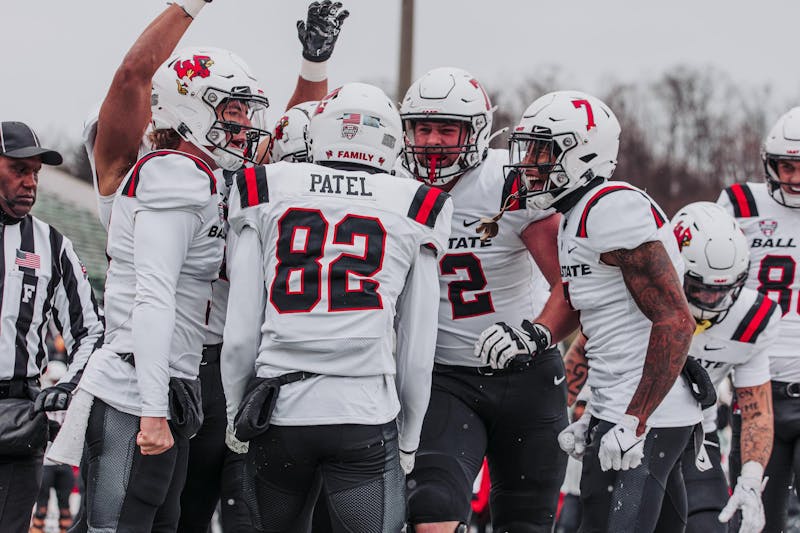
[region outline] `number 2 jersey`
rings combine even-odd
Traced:
[[[797,266],[800,261],[800,232],[800,210],[789,208],[778,203],[770,196],[766,184],[749,182],[744,184],[735,184],[724,190],[717,201],[737,219],[748,241],[750,248],[750,269],[746,286],[752,288],[774,300],[780,305],[782,314],[779,336],[769,351],[771,379],[788,383],[800,381],[800,277]]]
[[[260,377],[270,377],[295,371],[307,371],[322,375],[282,388],[272,419],[276,425],[311,425],[348,423],[383,424],[398,415],[398,388],[414,386],[413,380],[429,386],[420,392],[425,404],[417,406],[420,427],[429,396],[430,376],[397,376],[397,386],[393,377],[408,357],[432,363],[435,310],[425,308],[399,317],[412,335],[401,342],[399,329],[397,363],[392,352],[392,334],[398,302],[410,272],[422,254],[428,254],[430,292],[435,290],[436,277],[434,255],[445,251],[453,205],[446,193],[410,180],[382,174],[343,170],[304,163],[278,163],[240,171],[229,201],[231,231],[240,234],[245,226],[255,229],[262,247],[266,302],[255,373]],[[414,327],[429,331],[430,345],[425,346],[423,331],[418,340],[413,337]],[[416,442],[401,442],[401,447],[414,450]],[[409,347],[402,354],[401,344]]]
[[[619,268],[601,261],[601,254],[616,250],[632,250],[647,242],[661,241],[680,280],[683,276],[683,264],[675,237],[663,212],[646,193],[624,182],[599,180],[598,184],[590,188],[565,215],[559,230],[559,257],[565,294],[572,307],[579,311],[582,331],[588,340],[585,347],[590,369],[587,383],[591,388],[590,410],[595,417],[613,423],[620,422],[640,382],[648,348],[652,322],[642,313],[626,285]],[[678,377],[670,391],[648,419],[647,424],[652,427],[689,427],[701,420],[701,411],[684,379]]]
[[[441,364],[478,367],[482,363],[473,354],[474,344],[483,330],[500,321],[517,326],[523,318],[537,316],[549,296],[549,287],[520,236],[528,225],[552,215],[553,211],[528,212],[520,208],[507,211],[498,222],[499,230],[497,236],[482,242],[475,230],[481,217],[489,217],[496,213],[507,196],[515,191],[516,179],[504,179],[503,166],[508,160],[508,151],[491,149],[482,164],[464,174],[449,192],[453,200],[454,208],[451,233],[447,242],[447,253],[439,259],[440,289],[439,324],[435,362]]]

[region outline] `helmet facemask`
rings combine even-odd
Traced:
[[[479,152],[477,141],[479,134],[488,126],[485,117],[481,115],[471,117],[457,116],[443,116],[437,114],[434,118],[429,115],[403,115],[404,142],[403,164],[417,179],[439,186],[447,184],[470,169],[476,167],[482,160],[483,156]],[[417,143],[417,123],[440,123],[444,127],[452,126],[458,128],[456,144],[423,145]]]
[[[565,164],[565,158],[568,152],[578,146],[578,141],[573,133],[565,133],[554,136],[545,127],[535,133],[523,132],[514,132],[509,139],[509,150],[510,164],[505,167],[507,175],[515,173],[519,182],[519,195],[523,198],[531,198],[534,205],[543,209],[548,207],[581,184],[589,182],[594,175],[590,169],[576,181],[571,183]]]
[[[684,276],[684,291],[691,311],[696,320],[711,320],[717,318],[720,314],[728,311],[733,305],[739,296],[747,278],[747,272],[743,272],[732,284],[713,284],[705,283],[700,275],[687,271]]]
[[[262,157],[258,157],[258,146],[265,141],[269,143],[272,134],[259,126],[265,123],[266,110],[269,104],[265,96],[251,94],[248,87],[234,88],[229,92],[209,87],[202,97],[202,101],[212,108],[216,118],[206,133],[203,144],[213,147],[210,154],[221,167],[227,170],[237,170],[247,162],[260,165]],[[261,153],[269,153],[264,149]]]

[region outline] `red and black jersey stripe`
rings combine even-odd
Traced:
[[[586,204],[582,213],[576,234],[577,237],[584,238],[588,238],[587,223],[589,212],[598,202],[603,197],[618,190],[629,190],[638,192],[647,198],[647,196],[642,193],[624,185],[612,185],[601,189],[594,194]],[[657,205],[648,199],[651,205],[651,211],[657,228],[661,228],[666,222],[666,217]]]
[[[419,223],[427,226],[433,228],[443,205],[450,196],[440,189],[423,184],[418,189],[413,199],[410,207],[407,216]]]
[[[762,332],[770,320],[773,314],[779,307],[777,303],[760,293],[754,303],[741,322],[732,336],[732,340],[748,343],[755,343]]]
[[[216,179],[210,167],[201,159],[195,156],[182,152],[167,150],[158,150],[147,154],[137,161],[123,187],[123,195],[130,197],[135,197],[139,182],[140,173],[141,169],[145,163],[155,158],[175,154],[186,157],[192,160],[198,169],[207,175],[210,181],[210,190],[211,194],[216,194],[217,190]]]
[[[751,190],[747,184],[735,184],[725,189],[725,192],[734,208],[734,216],[737,218],[746,218],[758,216],[758,211],[756,203]]]
[[[509,197],[519,193],[519,173],[515,171],[506,176],[502,192],[500,208],[503,209]],[[518,197],[511,201],[505,209],[511,211],[525,209],[526,207],[526,197],[520,198]]]
[[[269,194],[266,171],[263,165],[246,168],[236,172],[235,178],[239,192],[241,208],[252,207],[259,204],[269,202]]]

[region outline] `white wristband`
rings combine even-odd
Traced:
[[[319,62],[312,62],[303,58],[301,64],[300,73],[300,77],[311,82],[321,82],[327,80],[327,61]]]
[[[194,19],[199,13],[208,3],[206,0],[182,0],[181,3],[177,3],[188,15]]]

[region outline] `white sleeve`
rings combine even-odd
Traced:
[[[133,312],[132,327],[137,380],[142,402],[142,416],[165,417],[168,413],[169,355],[175,321],[175,295],[178,279],[191,242],[201,222],[197,214],[186,211],[160,211],[144,210],[136,214],[134,225],[134,262],[136,273],[136,294]]]
[[[768,352],[769,349],[777,338],[779,333],[781,316],[780,309],[777,309],[772,315],[764,330],[761,333],[752,349],[752,356],[748,361],[742,364],[734,366],[733,371],[733,383],[735,387],[751,387],[764,384],[770,380],[770,370]]]
[[[226,400],[228,422],[232,425],[248,383],[255,372],[255,365],[261,338],[261,326],[263,322],[265,300],[266,296],[261,266],[263,261],[260,242],[257,233],[251,228],[245,227],[237,237],[228,260],[228,269],[230,273],[230,285],[227,314],[223,337],[223,345],[221,357],[221,377]]]
[[[401,409],[397,419],[399,435],[399,446],[401,450],[409,452],[417,450],[423,421],[429,403],[434,355],[437,337],[439,289],[437,260],[431,250],[422,249],[407,278],[405,286],[398,302],[396,327],[397,337],[396,362],[397,366],[396,383]]]
[[[215,176],[206,168],[187,155],[176,152],[171,152],[164,155],[158,155],[150,158],[138,165],[138,183],[135,190],[135,194],[140,203],[140,209],[183,209],[196,210],[205,206],[212,196],[218,196]]]

